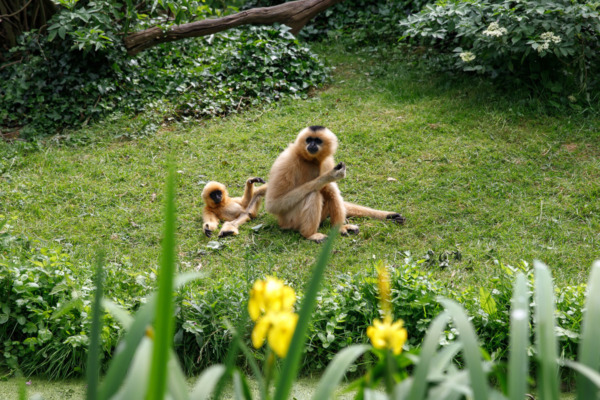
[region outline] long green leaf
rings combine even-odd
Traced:
[[[114,395],[109,398],[112,400],[136,400],[143,399],[146,394],[148,384],[150,364],[152,353],[153,342],[149,337],[144,337],[136,348],[135,354],[130,364],[131,367],[127,370],[122,384]]]
[[[413,376],[413,383],[407,398],[410,400],[421,400],[425,398],[426,391],[428,384],[427,379],[429,372],[431,362],[436,352],[439,342],[440,337],[444,330],[449,318],[446,312],[441,312],[431,323],[423,342],[419,359],[416,369]]]
[[[509,400],[521,400],[525,398],[527,387],[528,363],[527,348],[529,344],[529,297],[526,278],[523,273],[519,273],[516,278],[513,292],[510,325],[509,359],[508,372],[509,376],[508,389]]]
[[[172,400],[189,400],[188,390],[185,375],[182,370],[179,364],[178,358],[176,353],[171,349],[169,354],[168,369],[168,392]]]
[[[112,301],[105,298],[102,300],[102,304],[106,311],[120,323],[126,331],[129,331],[133,323],[134,319],[128,312]]]
[[[206,400],[211,396],[213,391],[216,386],[217,382],[221,379],[225,371],[225,367],[222,365],[214,365],[206,369],[205,369],[198,379],[194,387],[190,396],[190,400]]]
[[[166,189],[164,238],[163,236],[161,266],[158,279],[158,293],[155,322],[155,335],[149,385],[147,395],[148,400],[164,400],[167,377],[167,365],[173,337],[174,324],[173,313],[173,286],[175,263],[175,212],[175,166],[170,163]]]
[[[486,375],[483,370],[481,354],[478,343],[478,339],[465,311],[459,304],[454,301],[447,299],[442,299],[441,302],[448,313],[453,319],[456,327],[459,332],[459,337],[463,345],[463,352],[471,381],[471,385],[473,392],[473,398],[476,400],[487,400],[489,392],[488,384]]]
[[[102,330],[102,306],[103,280],[103,273],[104,253],[100,252],[97,257],[95,280],[94,278],[95,292],[94,301],[92,305],[92,320],[88,353],[86,376],[87,386],[86,391],[88,400],[96,400],[98,395],[98,389],[100,369],[100,334]]]
[[[306,290],[300,311],[297,325],[286,357],[280,374],[276,384],[276,388],[274,400],[285,400],[288,398],[293,382],[296,378],[299,366],[299,362],[305,345],[308,328],[312,314],[316,306],[316,299],[331,252],[334,241],[338,234],[338,230],[332,229],[327,240],[324,245],[317,262],[313,270],[311,279]]]
[[[559,400],[558,368],[557,359],[558,359],[557,342],[555,332],[554,301],[553,286],[549,270],[541,261],[534,261],[535,281],[534,296],[535,294],[535,326],[536,348],[539,360],[538,373],[538,385],[540,398],[546,400]]]
[[[122,340],[116,353],[110,363],[110,365],[100,389],[98,399],[101,400],[109,400],[119,389],[126,376],[138,346],[146,334],[147,327],[151,324],[154,316],[154,311],[156,300],[156,296],[150,296],[147,303],[142,306],[135,316],[134,321]]]
[[[581,336],[579,347],[579,362],[597,372],[600,365],[600,346],[598,340],[600,337],[600,260],[593,264],[588,283],[586,303],[583,318]],[[578,373],[576,377],[578,399],[593,399],[598,390],[589,379]]]
[[[597,371],[583,364],[569,360],[565,360],[564,365],[574,370],[583,376],[592,384],[595,389],[592,397],[584,398],[578,397],[578,399],[584,400],[597,398],[597,394],[600,389],[600,373]]]
[[[354,345],[348,347],[337,353],[329,364],[322,377],[313,396],[313,399],[317,400],[333,398],[333,394],[347,370],[356,360],[359,357],[368,350],[371,348],[367,345]]]

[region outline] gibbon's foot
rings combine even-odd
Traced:
[[[254,184],[255,183],[265,183],[265,180],[259,177],[253,177],[255,178],[250,178],[248,179],[248,183]]]
[[[325,241],[327,237],[328,236],[321,233],[316,233],[306,238],[309,240],[311,240],[315,242],[316,243],[321,243]]]
[[[237,228],[227,221],[223,226],[218,236],[219,237],[225,237],[229,236],[236,235],[239,233]]]
[[[337,164],[334,168],[334,170],[338,171],[344,168],[345,168],[345,163],[343,162],[341,162]]]
[[[399,224],[404,224],[406,220],[407,219],[403,216],[397,213],[393,213],[386,216],[387,221],[388,220],[391,220]]]
[[[336,181],[342,179],[346,176],[346,166],[344,162],[340,162],[331,170],[329,174],[331,178],[329,178],[329,180]]]
[[[211,237],[213,232],[212,230],[206,228],[205,227],[204,232],[207,237]]]
[[[359,232],[359,226],[350,224],[345,224],[347,225],[343,225],[340,229],[340,232],[342,236],[347,236],[351,234],[358,234]]]

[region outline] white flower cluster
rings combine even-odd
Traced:
[[[537,51],[540,53],[544,51],[548,50],[549,46],[551,42],[556,44],[561,42],[562,38],[554,34],[554,33],[550,31],[543,33],[540,36],[541,41],[542,39],[542,43],[538,46]]]
[[[476,58],[474,54],[472,52],[466,51],[468,52],[463,52],[459,54],[459,55],[463,62],[467,63],[472,61]]]
[[[498,23],[496,22],[491,22],[487,29],[483,31],[483,34],[487,36],[498,37],[502,36],[507,33],[507,29],[503,27],[500,27]]]

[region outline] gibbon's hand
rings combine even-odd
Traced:
[[[339,162],[328,174],[328,176],[331,182],[334,182],[339,180],[345,177],[346,175],[346,166],[344,162]]]
[[[247,183],[251,184],[258,183],[265,183],[265,180],[259,177],[255,177],[253,178],[249,178],[247,182]]]

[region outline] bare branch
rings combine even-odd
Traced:
[[[281,23],[290,27],[293,34],[297,34],[316,14],[344,0],[297,0],[270,7],[254,8],[220,18],[203,20],[185,24],[173,26],[163,32],[161,28],[155,27],[131,34],[124,38],[125,47],[130,55],[134,55],[146,49],[161,43],[179,40],[184,38],[205,36],[242,25],[269,25],[275,23]]]

